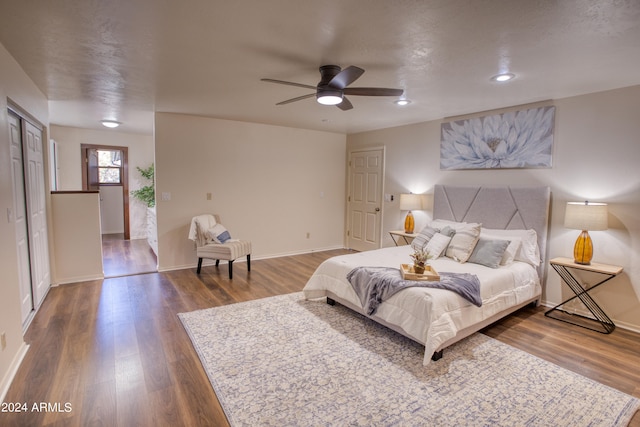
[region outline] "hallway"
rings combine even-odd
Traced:
[[[157,259],[155,254],[150,247],[146,239],[140,239],[124,240],[124,236],[121,234],[102,234],[103,268],[105,278],[124,276],[144,273],[157,272]]]

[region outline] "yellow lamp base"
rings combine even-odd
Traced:
[[[413,215],[411,211],[409,211],[406,216],[404,225],[405,233],[412,234],[413,234],[415,225],[414,219]]]
[[[584,229],[576,241],[574,248],[574,261],[576,264],[589,265],[592,259],[593,255],[593,248],[592,241],[587,231]]]

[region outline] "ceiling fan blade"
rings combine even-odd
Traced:
[[[309,94],[286,100],[278,103],[275,105],[283,105],[298,101],[312,97],[314,97],[317,95],[314,93],[310,94]]]
[[[363,74],[365,70],[355,66],[349,66],[340,72],[332,78],[328,84],[329,86],[334,88],[343,89],[347,86],[352,83],[356,80]]]
[[[344,96],[342,102],[336,105],[339,108],[344,111],[345,111],[349,110],[353,108],[353,106],[349,100],[345,97]]]
[[[279,80],[263,78],[261,81],[280,84],[299,87],[316,90],[316,86],[314,86],[303,84],[292,82],[283,81]]]
[[[360,96],[400,96],[404,93],[402,89],[383,88],[367,87],[359,87],[355,88],[344,88],[344,94]]]

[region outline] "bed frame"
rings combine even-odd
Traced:
[[[544,283],[550,200],[550,187],[464,187],[436,185],[434,189],[434,197],[433,218],[462,222],[481,222],[484,228],[497,229],[534,229],[537,235],[542,263],[537,269],[541,284]],[[511,307],[484,320],[459,331],[456,336],[445,342],[433,353],[432,360],[439,360],[443,354],[443,349],[529,304],[539,304],[539,295],[516,306]],[[333,305],[335,301],[363,315],[362,309],[348,302],[342,300],[329,291],[326,302]],[[373,315],[371,319],[401,334],[407,336],[401,329]],[[418,341],[423,345],[426,343]]]

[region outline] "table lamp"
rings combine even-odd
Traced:
[[[408,210],[405,220],[404,229],[405,233],[413,234],[414,228],[415,224],[413,215],[411,211],[414,210],[423,210],[422,201],[422,195],[410,193],[411,194],[400,194],[400,210]]]
[[[608,213],[607,204],[601,203],[591,203],[586,201],[584,202],[568,202],[565,213],[564,226],[571,229],[581,230],[582,232],[576,241],[574,248],[574,262],[578,264],[589,265],[593,256],[593,246],[588,231],[600,231],[608,229]]]

